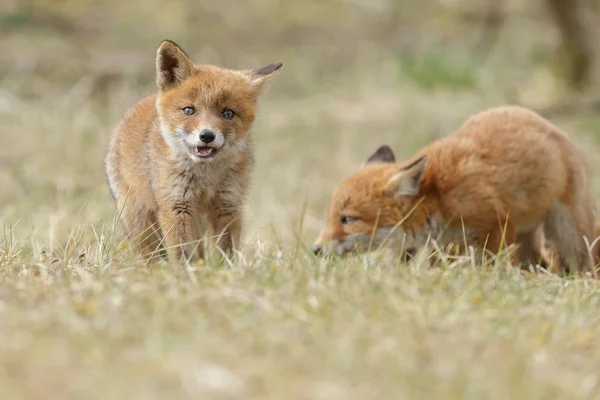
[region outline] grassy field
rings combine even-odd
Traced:
[[[508,22],[486,57],[475,52],[481,27],[479,1],[284,0],[159,1],[10,0],[0,5],[0,225],[0,398],[7,399],[519,399],[600,399],[600,284],[594,280],[561,279],[544,273],[522,275],[504,261],[483,267],[462,259],[433,270],[414,264],[385,267],[360,258],[328,263],[314,259],[308,250],[323,222],[332,186],[356,169],[380,144],[388,143],[402,159],[426,143],[451,132],[465,117],[487,106],[514,103],[540,108],[599,92],[595,85],[582,94],[570,93],[562,79],[558,34],[537,2],[507,1]],[[131,104],[154,89],[154,58],[157,45],[166,37],[181,43],[195,61],[245,69],[281,60],[286,65],[264,95],[255,127],[257,161],[249,203],[243,258],[233,265],[161,265],[152,270],[134,265],[105,182],[102,160],[112,127]],[[588,156],[594,196],[600,200],[600,115],[577,115],[551,119],[569,132]]]

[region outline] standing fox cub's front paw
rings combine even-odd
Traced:
[[[209,65],[195,65],[178,45],[165,39],[158,48],[156,59],[156,83],[159,91],[141,100],[130,109],[115,128],[105,160],[106,171],[111,192],[118,205],[125,230],[142,258],[148,260],[154,258],[158,250],[166,250],[171,259],[195,260],[204,256],[204,237],[210,229],[222,250],[230,255],[239,243],[242,225],[242,210],[250,180],[253,158],[252,140],[250,130],[255,119],[257,100],[266,81],[283,66],[279,62],[251,70],[231,70]]]

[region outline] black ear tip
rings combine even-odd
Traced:
[[[388,159],[393,159],[395,158],[394,151],[391,147],[386,144],[382,144],[375,152],[375,154],[378,154]]]
[[[395,162],[395,156],[393,151],[389,146],[384,144],[379,147],[367,160],[368,163],[375,162],[382,162],[391,163]]]
[[[273,63],[265,65],[256,69],[252,70],[252,75],[255,77],[264,77],[268,76],[272,74],[278,70],[283,66],[283,63],[279,62],[277,63]]]
[[[394,155],[394,153],[392,149],[389,145],[385,144],[383,145],[381,145],[376,151],[377,154]]]

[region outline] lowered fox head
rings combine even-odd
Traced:
[[[246,147],[250,143],[248,133],[255,119],[257,100],[264,83],[278,70],[282,67],[282,63],[271,64],[252,70],[231,70],[208,65],[194,65],[185,52],[175,42],[164,40],[158,48],[156,62],[156,82],[159,89],[156,105],[161,132],[166,142],[171,148],[176,156],[196,163],[210,161],[218,157],[230,157],[235,151]]]
[[[332,252],[341,256],[353,251],[362,252],[373,250],[386,243],[407,251],[419,248],[426,243],[428,218],[425,212],[419,206],[423,198],[422,186],[427,164],[427,155],[408,162],[396,164],[393,151],[385,145],[379,148],[355,174],[349,177],[336,188],[331,199],[327,220],[313,248],[316,255],[325,255]]]

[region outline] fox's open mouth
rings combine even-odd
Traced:
[[[217,148],[206,146],[195,146],[197,147],[193,147],[193,151],[196,156],[200,158],[204,158],[205,159],[213,157],[216,152],[217,152]]]

